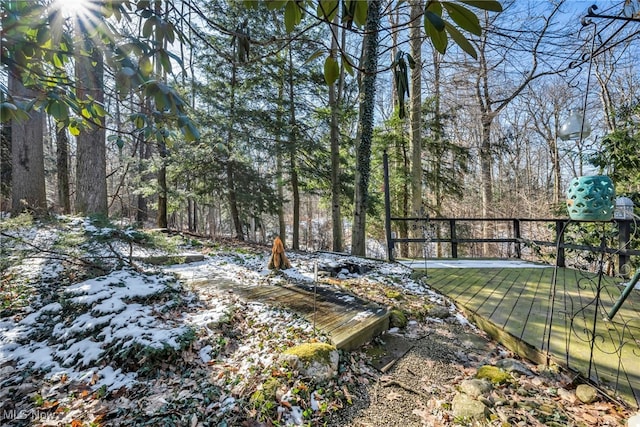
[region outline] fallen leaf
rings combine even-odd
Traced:
[[[437,418],[432,415],[429,410],[425,408],[420,408],[422,409],[413,409],[412,414],[416,415],[421,419],[424,424],[433,426],[435,421],[437,421]]]
[[[75,419],[71,421],[71,427],[82,427],[83,424],[82,421]]]
[[[42,405],[42,409],[51,409],[58,406],[60,402],[56,401],[44,401]]]
[[[582,413],[584,414],[581,414],[581,418],[589,425],[597,425],[598,421],[599,418],[590,414],[586,413]]]
[[[386,396],[387,400],[392,401],[401,398],[402,396],[401,394],[394,391],[390,391]]]
[[[282,400],[281,402],[280,400],[280,405],[281,405],[289,409],[292,409],[292,405],[288,402],[284,400]]]
[[[343,386],[342,389],[347,400],[348,404],[352,404],[352,397],[348,390],[346,386]]]

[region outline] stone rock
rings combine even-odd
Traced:
[[[489,380],[492,384],[502,384],[510,381],[511,379],[510,374],[495,366],[488,365],[484,365],[477,370],[476,378],[481,379],[485,378]]]
[[[459,393],[452,399],[452,410],[454,418],[461,419],[468,421],[474,420],[481,421],[485,419],[489,416],[489,409],[481,402],[464,393]]]
[[[507,372],[514,372],[522,375],[533,376],[533,372],[528,368],[521,362],[515,359],[509,358],[503,359],[498,361],[495,365]]]
[[[289,362],[293,368],[299,371],[301,375],[312,378],[317,381],[326,381],[331,379],[337,375],[339,360],[339,353],[335,347],[326,343],[305,343],[286,350],[282,355],[283,359]]]
[[[593,402],[597,400],[598,396],[597,394],[597,390],[593,387],[589,385],[585,384],[581,384],[576,388],[575,393],[578,399],[582,402],[588,404]]]
[[[389,316],[390,327],[404,328],[407,326],[408,320],[404,312],[395,308],[390,311]]]
[[[451,313],[447,307],[439,306],[438,305],[431,307],[427,312],[427,316],[434,318],[443,319],[445,319],[451,317]]]
[[[570,403],[571,404],[575,404],[577,400],[577,398],[575,392],[567,390],[563,388],[559,388],[557,391],[559,397],[564,400]]]
[[[477,398],[484,395],[488,394],[493,388],[492,384],[488,381],[484,379],[472,379],[468,380],[461,381],[460,387],[460,391],[474,398]]]

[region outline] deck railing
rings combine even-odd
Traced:
[[[409,217],[389,217],[387,221],[387,243],[388,257],[390,261],[394,261],[396,245],[402,243],[444,243],[449,245],[449,257],[454,258],[459,258],[461,245],[478,244],[491,244],[504,243],[511,244],[513,248],[510,252],[514,258],[522,258],[523,246],[551,247],[555,249],[556,257],[556,266],[565,267],[565,250],[569,249],[599,252],[603,250],[600,246],[596,246],[574,242],[565,242],[565,231],[569,224],[596,224],[596,222],[582,221],[578,222],[563,218],[540,219],[524,218],[431,218]],[[618,235],[616,247],[604,247],[604,253],[617,255],[618,266],[623,266],[628,263],[632,255],[640,255],[640,250],[630,249],[630,242],[633,220],[615,219],[611,221],[611,230]],[[432,227],[437,228],[438,233],[423,233],[422,237],[401,238],[396,236],[391,230],[391,225],[398,222],[407,222],[406,229],[427,228]],[[486,238],[470,234],[476,232],[480,234],[486,226],[490,226],[494,232],[498,231],[499,237]],[[526,227],[525,224],[542,224],[544,229],[549,231],[547,240],[541,239],[539,231],[541,227]],[[471,257],[467,254],[462,257]]]

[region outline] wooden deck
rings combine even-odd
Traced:
[[[310,284],[302,283],[292,283],[273,285],[249,286],[225,279],[209,279],[192,282],[191,286],[207,286],[222,289],[228,292],[232,292],[244,299],[251,301],[256,301],[294,311],[313,323],[316,329],[329,335],[332,343],[339,349],[354,350],[389,328],[389,313],[385,308],[351,295],[323,285],[318,285],[316,289]]]
[[[528,268],[524,266],[505,268],[493,265],[489,268],[461,268],[427,261],[427,283],[434,289],[452,299],[474,322],[507,347],[525,357],[538,363],[545,363],[548,359],[579,372],[601,384],[608,385],[630,404],[637,406],[640,401],[640,291],[635,289],[611,322],[604,319],[622,292],[621,280],[603,276],[601,283],[596,275],[565,268],[558,268],[554,297],[554,268]],[[601,304],[596,308],[595,300],[599,288]],[[413,268],[424,268],[424,264],[416,263]],[[589,339],[595,334],[596,340]]]

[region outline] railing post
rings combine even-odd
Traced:
[[[629,244],[631,236],[631,220],[625,219],[617,219],[619,236],[618,267],[618,273],[627,279],[629,276],[629,270],[623,267],[630,262],[630,257],[627,252],[629,248]]]
[[[456,223],[455,219],[450,219],[449,222],[450,231],[451,247],[451,257],[455,259],[456,258],[458,258],[458,250],[457,252],[458,246],[456,232]]]
[[[515,245],[515,250],[516,258],[520,259],[521,257],[521,245],[520,241],[521,237],[520,224],[520,220],[518,219],[514,219],[513,222],[513,226]]]
[[[392,238],[391,227],[391,214],[390,199],[389,176],[388,158],[387,151],[384,149],[383,156],[384,189],[385,215],[385,226],[387,245],[387,258],[390,263],[394,261],[393,251],[394,247],[394,242]]]
[[[559,267],[565,267],[565,261],[564,238],[564,228],[565,221],[559,219],[556,223],[556,240],[555,238],[556,244],[557,254],[556,265]]]

